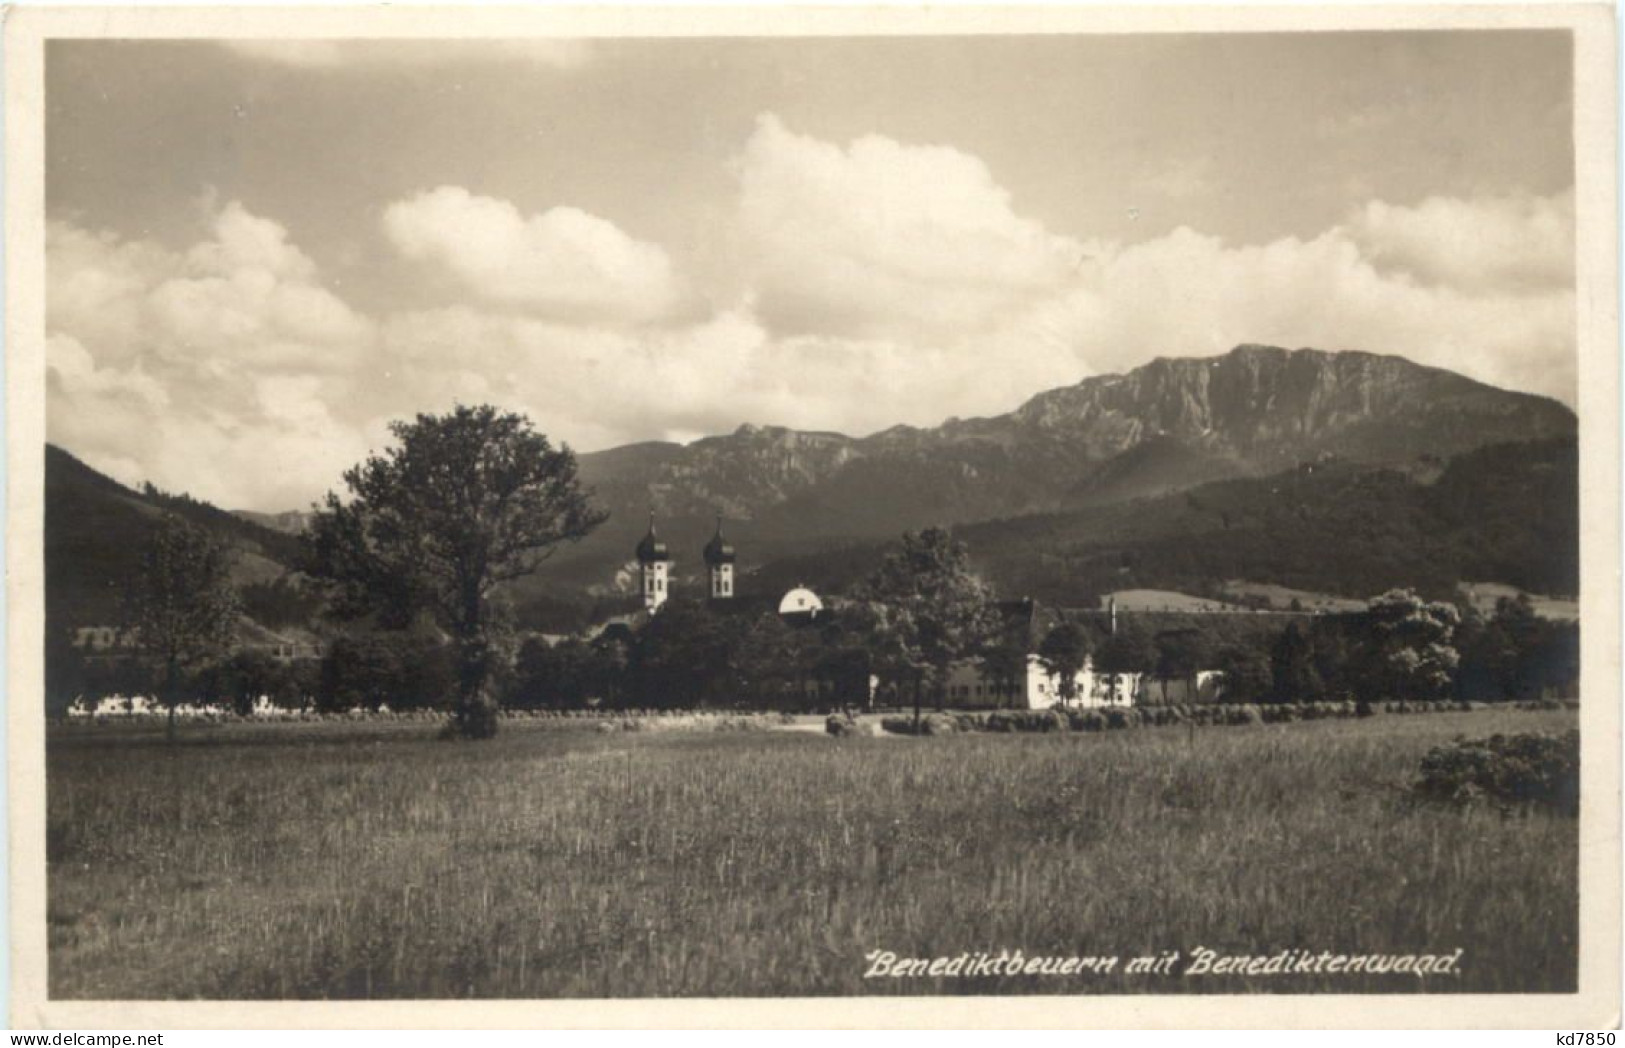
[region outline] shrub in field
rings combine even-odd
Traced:
[[[1071,723],[1066,711],[1059,709],[1013,711],[1010,716],[1010,730],[1022,732],[1049,732],[1070,730]]]
[[[1375,704],[1362,700],[1354,706],[1355,716],[1362,718],[1370,717],[1385,711],[1384,705],[1380,703]]]
[[[954,717],[946,714],[930,714],[921,719],[919,726],[919,733],[926,736],[935,736],[957,733],[958,725]]]
[[[1417,796],[1463,806],[1484,798],[1506,807],[1545,807],[1569,816],[1577,816],[1579,801],[1579,731],[1571,730],[1561,736],[1531,733],[1492,736],[1487,739],[1464,740],[1431,749],[1421,763],[1421,778],[1414,787]]]
[[[1099,710],[1078,710],[1069,712],[1070,727],[1074,730],[1093,732],[1104,731],[1107,727],[1106,717]]]
[[[881,721],[870,719],[856,719],[848,715],[836,713],[829,716],[826,720],[826,733],[839,737],[866,736],[872,737],[881,735],[885,731],[894,731],[893,723],[897,721],[906,721],[908,718],[886,718]]]

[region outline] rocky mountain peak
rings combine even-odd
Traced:
[[[603,452],[581,456],[582,469],[617,518],[636,521],[651,502],[703,542],[718,511],[751,527],[739,534],[740,545],[884,535],[930,523],[960,523],[1156,495],[1227,477],[1268,473],[1327,454],[1356,463],[1408,465],[1423,455],[1444,458],[1492,443],[1573,435],[1574,414],[1557,402],[1489,387],[1462,376],[1390,356],[1245,344],[1217,357],[1161,357],[1125,373],[1096,376],[1036,395],[1007,415],[948,421],[937,427],[896,426],[863,438],[759,424],[743,424],[732,433],[632,456]],[[625,542],[618,525],[605,530],[605,544]]]

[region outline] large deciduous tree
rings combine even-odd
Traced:
[[[454,728],[462,737],[486,737],[495,733],[497,704],[488,687],[499,630],[489,602],[494,588],[533,573],[562,543],[580,540],[607,519],[580,484],[575,457],[566,445],[556,449],[522,416],[483,405],[391,424],[397,445],[345,472],[348,501],[331,492],[306,533],[314,573],[334,583],[336,611],[374,615],[399,623],[426,611],[456,644],[458,668]]]
[[[127,614],[145,668],[168,715],[167,735],[173,740],[176,710],[187,675],[224,656],[231,648],[240,616],[240,605],[230,578],[231,559],[229,550],[209,533],[175,515],[166,515],[142,552],[138,574],[129,595]]]
[[[1270,662],[1267,653],[1243,642],[1222,647],[1216,654],[1217,667],[1222,674],[1223,686],[1223,700],[1232,703],[1256,703],[1268,695],[1273,685]]]
[[[1164,704],[1168,702],[1167,687],[1170,680],[1184,681],[1184,702],[1194,701],[1197,691],[1196,684],[1198,675],[1210,660],[1209,645],[1202,632],[1194,628],[1167,630],[1154,638],[1156,657],[1155,671]]]
[[[1272,696],[1275,701],[1287,703],[1318,701],[1324,693],[1324,685],[1315,666],[1313,644],[1295,620],[1288,624],[1273,646],[1271,652]]]
[[[1056,678],[1056,687],[1064,705],[1071,705],[1078,697],[1078,674],[1089,660],[1090,654],[1089,638],[1083,628],[1075,622],[1063,622],[1050,631],[1040,644],[1038,655],[1047,671]]]
[[[1152,672],[1156,664],[1157,654],[1152,638],[1137,626],[1124,622],[1107,639],[1095,659],[1096,671],[1107,675],[1110,692],[1110,701],[1115,703],[1122,677]],[[1131,694],[1127,704],[1132,705],[1134,701]]]
[[[1394,696],[1403,699],[1436,700],[1450,692],[1460,655],[1452,644],[1461,615],[1452,604],[1425,601],[1411,590],[1393,590],[1370,601],[1363,620],[1364,632],[1360,667],[1368,697]]]
[[[905,534],[899,547],[887,555],[880,567],[859,589],[859,596],[879,604],[880,662],[901,668],[912,667],[915,672],[915,718],[919,718],[920,690],[927,674],[934,690],[945,682],[949,662],[979,652],[998,631],[999,623],[991,588],[972,570],[967,549],[943,529],[934,527]]]
[[[984,675],[995,690],[997,707],[1002,708],[1011,705],[1016,697],[1025,695],[1028,666],[1028,647],[1015,636],[1006,636],[987,646],[982,653],[982,665]]]

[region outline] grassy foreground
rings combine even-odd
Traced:
[[[53,998],[376,998],[993,993],[1348,992],[1573,992],[1577,973],[1577,823],[1571,819],[1412,807],[1402,797],[1426,749],[1461,734],[1569,729],[1573,713],[1494,711],[1197,730],[1166,728],[1091,734],[834,739],[798,731],[599,733],[572,727],[518,728],[489,743],[440,743],[429,726],[249,725],[193,730],[173,749],[157,733],[54,732],[48,744],[49,980]],[[1180,976],[1125,973],[1130,958],[1204,947],[1224,953],[1462,953],[1459,975]],[[1019,949],[1025,956],[1122,956],[1116,971],[1059,976],[864,978],[870,950],[922,958]]]

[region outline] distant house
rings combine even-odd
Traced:
[[[133,650],[137,645],[132,631],[123,627],[105,625],[80,627],[75,629],[72,643],[74,648],[89,656],[107,656]]]
[[[1028,653],[1025,660],[1025,671],[1012,688],[1008,682],[994,679],[982,659],[962,660],[951,666],[945,686],[946,704],[957,707],[978,708],[1044,709],[1063,704],[1062,680],[1059,674],[1052,673],[1036,653]],[[1147,696],[1148,674],[1130,673],[1110,675],[1096,671],[1091,657],[1074,676],[1074,696],[1066,705],[1085,708],[1140,705]]]
[[[282,662],[320,658],[323,653],[322,645],[315,637],[302,631],[274,632],[244,616],[238,621],[233,640],[233,651],[261,651]],[[73,646],[90,658],[109,659],[115,656],[134,653],[140,650],[136,630],[120,626],[98,625],[81,627],[74,630]]]
[[[820,597],[809,588],[798,585],[785,593],[779,602],[778,613],[783,619],[793,624],[809,624],[819,621],[825,614],[824,604]]]
[[[302,631],[274,632],[245,617],[240,619],[237,627],[234,646],[236,650],[262,652],[281,662],[321,658],[324,652],[320,640]]]
[[[1150,673],[1106,673],[1099,670],[1091,654],[1074,677],[1073,698],[1065,701],[1060,675],[1051,672],[1037,653],[1045,635],[1068,616],[1094,631],[1097,645],[1116,632],[1118,617],[1115,600],[1108,599],[1104,608],[1065,615],[1058,609],[1048,608],[1029,600],[1000,604],[1006,624],[1006,639],[1025,649],[1023,668],[1012,681],[991,673],[987,661],[980,658],[963,659],[951,665],[944,686],[945,705],[966,708],[1045,709],[1065,703],[1075,708],[1098,708],[1164,704],[1189,704],[1219,701],[1222,691],[1222,674],[1214,670],[1200,670],[1187,677],[1161,679]]]

